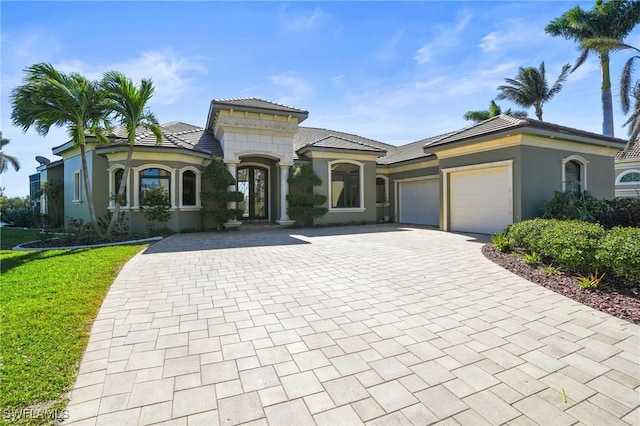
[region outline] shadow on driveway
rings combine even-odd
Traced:
[[[310,244],[312,238],[346,235],[374,234],[384,232],[403,232],[411,229],[406,226],[395,224],[380,224],[378,225],[369,225],[313,228],[287,228],[262,230],[242,229],[238,231],[216,232],[209,232],[174,235],[152,245],[142,253],[147,254],[210,250],[291,245]],[[423,229],[434,229],[425,227]]]

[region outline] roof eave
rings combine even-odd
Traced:
[[[172,153],[180,153],[209,159],[215,154],[199,149],[189,149],[177,147],[149,146],[144,146],[136,145],[134,149],[140,152],[159,152],[157,151]],[[128,145],[104,145],[96,149],[96,154],[100,155],[104,155],[112,153],[128,151]]]
[[[376,155],[378,157],[382,157],[386,155],[386,151],[381,150],[377,151],[371,150],[359,150],[339,148],[334,148],[311,146],[306,146],[297,150],[296,153],[300,155],[304,155],[305,153],[314,151],[331,152],[347,153]]]

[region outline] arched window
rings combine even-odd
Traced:
[[[581,165],[577,161],[568,161],[565,165],[565,190],[578,192],[581,191]]]
[[[562,185],[563,191],[574,192],[581,192],[587,190],[587,167],[588,161],[577,155],[572,155],[562,160]]]
[[[625,172],[619,176],[618,181],[619,184],[640,184],[640,171],[635,170],[632,170]]]
[[[196,175],[192,170],[188,170],[183,173],[182,178],[182,206],[195,206],[197,198],[196,189]]]
[[[165,170],[157,168],[149,168],[141,171],[139,175],[140,182],[139,191],[139,199],[141,204],[144,204],[144,201],[146,192],[152,189],[164,188],[171,198],[171,173]]]
[[[362,197],[363,194],[361,178],[362,172],[362,165],[358,163],[337,162],[329,164],[331,180],[330,187],[330,200],[332,209],[347,209],[360,208],[364,207]]]

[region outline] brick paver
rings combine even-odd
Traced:
[[[640,424],[640,328],[582,305],[511,274],[485,259],[479,250],[486,238],[390,225],[322,229],[250,231],[172,236],[137,255],[125,266],[111,288],[96,319],[68,407],[71,424],[150,424],[154,423],[232,425],[249,422],[264,424],[533,424]]]

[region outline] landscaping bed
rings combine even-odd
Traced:
[[[503,253],[499,251],[491,244],[486,244],[481,251],[488,259],[510,271],[534,283],[538,284],[583,304],[636,324],[640,324],[640,287],[621,279],[608,277],[599,288],[591,290],[584,289],[579,286],[571,275],[560,272],[556,276],[547,272],[547,266],[532,266],[525,264],[523,256],[517,252]]]

